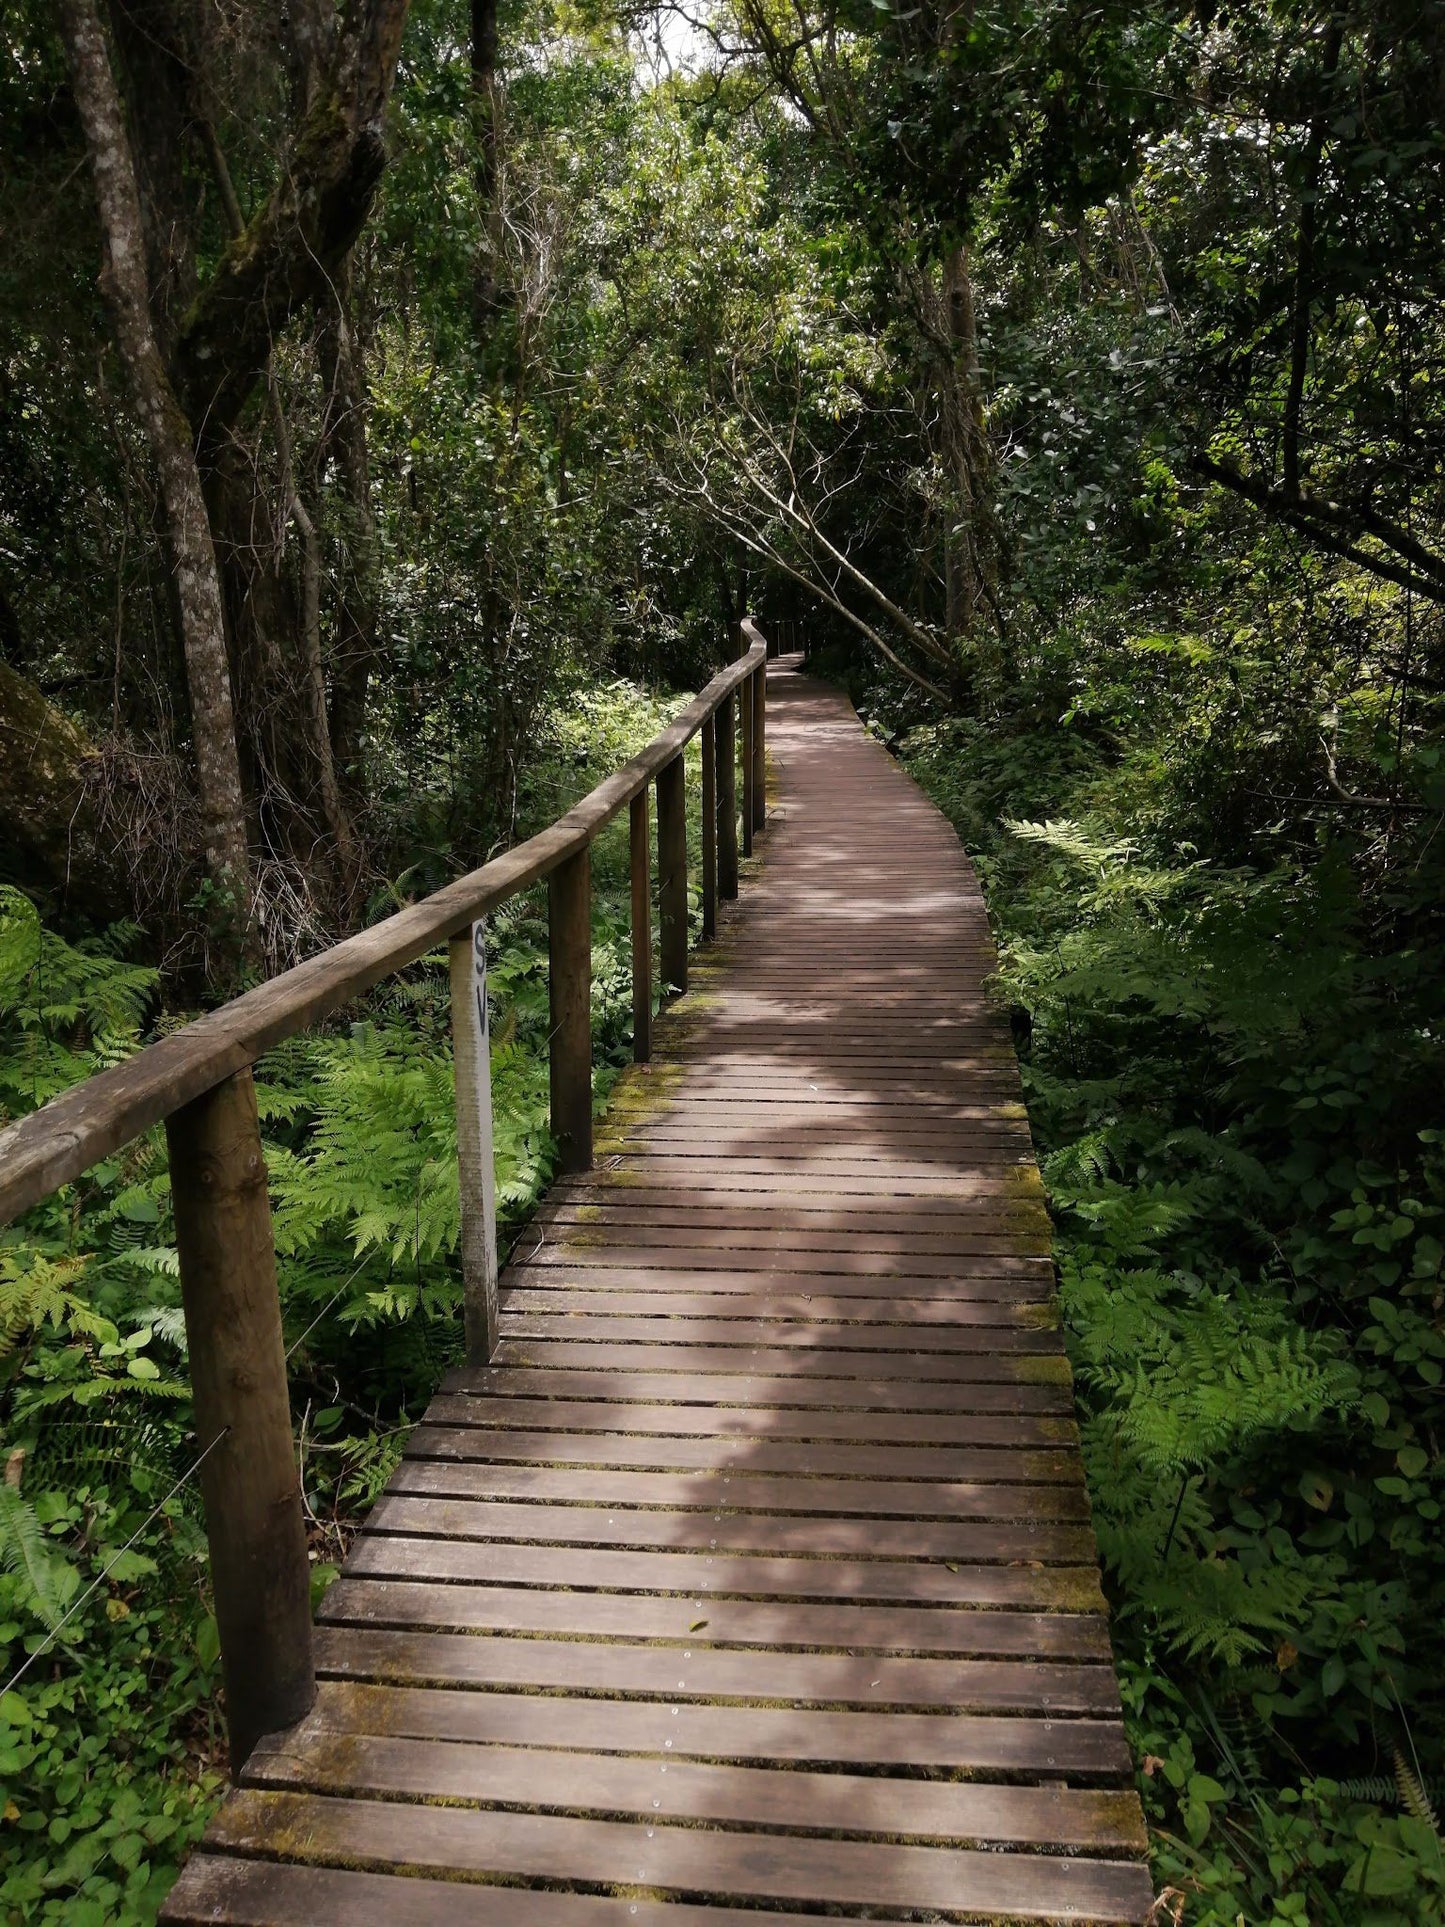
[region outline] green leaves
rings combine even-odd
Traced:
[[[59,1626],[66,1604],[79,1585],[76,1573],[45,1540],[35,1513],[7,1479],[0,1483],[0,1564],[16,1583],[16,1602],[52,1631]]]

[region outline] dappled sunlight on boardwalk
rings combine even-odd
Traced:
[[[322,1611],[319,1702],[301,1726],[262,1742],[171,1899],[172,1920],[706,1927],[816,1919],[1142,1921],[1151,1901],[1051,1281],[1047,1226],[1006,1025],[982,989],[993,959],[979,890],[951,829],[833,693],[784,668],[770,677],[769,741],[778,792],[757,878],[695,970],[692,992],[658,1023],[655,1063],[624,1078],[599,1137],[594,1171],[556,1184],[503,1280],[502,1340],[491,1365],[455,1372],[433,1404]]]

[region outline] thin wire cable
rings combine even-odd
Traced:
[[[354,1282],[370,1260],[371,1253],[367,1253],[358,1263],[352,1272],[342,1283],[305,1329],[293,1342],[286,1352],[285,1357],[288,1362],[295,1352]]]
[[[0,1694],[10,1692],[34,1665],[51,1650],[64,1628],[103,1584],[120,1560],[138,1541],[171,1500],[196,1473],[207,1458],[229,1433],[229,1426],[218,1433],[166,1493],[102,1570],[77,1598],[43,1641],[0,1689]],[[364,1269],[367,1259],[363,1258],[305,1330],[285,1353],[288,1360]]]
[[[0,1694],[10,1692],[37,1661],[49,1651],[67,1624],[100,1587],[120,1560],[146,1531],[170,1501],[196,1473],[209,1455],[230,1432],[229,1425],[216,1435],[181,1476],[177,1480],[92,1582],[78,1597],[38,1648],[24,1662],[0,1690]]]

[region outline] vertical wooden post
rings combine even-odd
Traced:
[[[716,736],[715,713],[703,722],[701,734],[702,922],[702,935],[705,940],[715,939],[717,927],[718,880]]]
[[[688,926],[685,766],[681,754],[658,771],[657,780],[660,949],[661,976],[664,985],[679,993],[686,991]]]
[[[753,749],[756,710],[751,677],[739,686],[740,734],[743,793],[741,816],[742,826],[742,854],[749,857],[752,852],[755,821],[755,801],[754,790],[756,765]]]
[[[550,1124],[559,1149],[559,1170],[568,1174],[591,1168],[592,1151],[590,847],[586,846],[556,867],[549,876]]]
[[[635,1063],[649,1062],[651,1055],[652,1015],[651,863],[648,786],[646,782],[630,804],[631,939],[633,1006],[633,1053]]]
[[[480,919],[449,939],[449,957],[461,1219],[461,1244],[466,1358],[470,1364],[488,1365],[498,1337],[498,1318],[495,1183],[488,1013],[487,1009],[485,924]]]
[[[754,761],[753,781],[754,827],[761,830],[766,821],[766,771],[765,748],[766,724],[766,664],[764,660],[754,673],[752,690],[753,724],[751,748]]]
[[[200,1469],[226,1699],[232,1775],[237,1777],[258,1739],[302,1719],[315,1699],[309,1568],[289,1399],[267,1182],[251,1071],[243,1068],[172,1115],[166,1124],[197,1441],[205,1456]]]
[[[738,897],[738,846],[736,770],[735,703],[734,695],[730,692],[720,703],[715,715],[716,731],[718,886],[720,898],[731,901]]]

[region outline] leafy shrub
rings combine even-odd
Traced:
[[[1360,839],[1352,817],[1263,829],[1237,806],[1252,777],[1257,728],[1239,751],[1204,721],[1221,697],[1220,651],[1153,650],[1151,680],[1139,676],[1137,646],[1099,634],[1070,637],[1071,696],[1063,726],[1033,727],[1053,667],[1044,656],[1010,723],[956,722],[914,729],[903,753],[974,851],[1000,950],[999,991],[1012,1010],[1031,1119],[1055,1218],[1062,1301],[1080,1401],[1084,1449],[1160,1886],[1170,1886],[1197,1927],[1232,1927],[1237,1920],[1415,1927],[1440,1918],[1444,1851],[1428,1794],[1445,1764],[1437,1653],[1445,1596],[1437,1401],[1445,1359],[1441,1275],[1445,972],[1429,940],[1442,867],[1430,820],[1382,845]],[[1270,698],[1286,731],[1309,726],[1273,684]]]

